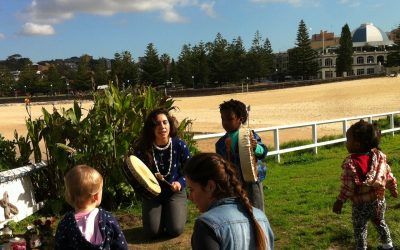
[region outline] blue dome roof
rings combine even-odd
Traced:
[[[367,44],[386,45],[392,44],[385,32],[382,31],[382,30],[375,26],[371,23],[367,23],[360,25],[360,27],[353,31],[352,34],[352,41],[353,43],[362,44],[369,43]]]

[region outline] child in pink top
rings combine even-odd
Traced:
[[[97,170],[86,165],[79,165],[69,170],[64,179],[65,185],[65,195],[66,201],[75,209],[66,214],[57,227],[55,249],[83,249],[87,250],[92,249],[116,249],[127,250],[128,246],[123,233],[118,223],[110,212],[97,207],[100,205],[102,198],[103,178]]]

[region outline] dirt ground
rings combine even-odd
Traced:
[[[378,78],[339,82],[311,86],[243,93],[229,94],[200,97],[193,97],[175,98],[175,105],[180,109],[172,113],[180,120],[187,118],[193,120],[192,130],[197,133],[212,133],[223,132],[220,121],[219,104],[232,98],[242,101],[247,105],[251,106],[249,125],[253,128],[260,128],[334,119],[347,117],[390,112],[400,110],[400,77],[384,77]],[[0,105],[0,135],[12,140],[15,128],[22,136],[26,134],[25,121],[27,114],[25,104]],[[72,107],[72,102],[50,104],[46,103],[33,104],[31,110],[32,117],[36,118],[42,115],[42,107],[50,111],[54,107],[58,109]],[[296,139],[303,139],[311,136],[311,130],[307,129],[294,129],[281,133],[282,141]],[[320,136],[328,134],[337,133],[341,128],[339,124],[323,127],[317,132]],[[199,142],[199,146],[202,151],[210,151],[214,150],[213,144],[214,140]],[[260,135],[266,143],[272,142],[272,134]],[[86,102],[82,105],[87,109],[91,108],[92,102]]]

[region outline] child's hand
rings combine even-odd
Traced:
[[[255,151],[257,146],[257,142],[253,136],[251,136],[250,139],[250,143],[253,150],[254,151]]]
[[[343,206],[343,202],[342,201],[337,199],[334,204],[333,207],[333,212],[339,214],[340,214]]]

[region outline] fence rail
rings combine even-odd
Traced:
[[[268,156],[275,156],[277,161],[280,162],[281,154],[302,150],[308,149],[312,149],[316,155],[318,152],[318,147],[340,143],[346,141],[346,132],[349,126],[348,127],[349,122],[362,119],[367,119],[371,123],[375,118],[382,117],[387,117],[389,120],[389,128],[381,131],[381,134],[390,133],[394,136],[394,132],[400,131],[400,127],[395,127],[395,115],[400,115],[400,111],[393,112],[365,115],[359,116],[349,117],[338,119],[296,124],[290,125],[271,127],[254,129],[254,131],[258,133],[263,132],[267,132],[272,131],[274,138],[274,151],[269,151]],[[312,143],[300,146],[282,149],[280,147],[280,131],[290,129],[299,128],[303,127],[311,127],[312,131]],[[321,142],[318,141],[318,126],[333,123],[342,123],[342,137],[338,139],[329,140]],[[197,141],[215,138],[219,138],[225,134],[223,131],[222,133],[218,133],[202,135],[195,135],[193,139]]]

